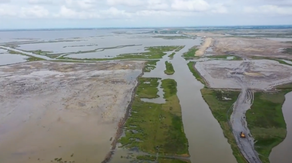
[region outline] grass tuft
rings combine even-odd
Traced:
[[[167,69],[163,72],[168,75],[173,75],[175,71],[173,67],[172,63],[171,63],[167,61],[165,61],[166,68]]]

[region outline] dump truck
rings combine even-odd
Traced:
[[[240,134],[241,139],[242,138],[246,138],[245,134],[242,132]]]

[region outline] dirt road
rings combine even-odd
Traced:
[[[250,62],[251,61],[247,60],[241,64],[239,68],[234,69],[234,72],[236,72],[229,76],[234,79],[242,88],[241,92],[237,100],[234,104],[233,108],[233,112],[230,119],[230,124],[231,124],[234,136],[239,148],[246,159],[251,163],[261,163],[261,160],[260,160],[257,152],[255,151],[254,146],[254,140],[249,131],[245,117],[245,114],[248,109],[250,109],[254,98],[253,93],[250,89],[249,90],[247,85],[248,80],[246,80],[244,75],[242,74],[249,68]],[[241,139],[240,134],[242,131],[246,136],[246,138],[242,138]]]
[[[211,46],[212,42],[213,39],[211,38],[206,38],[204,41],[203,46],[202,44],[198,51],[196,51],[195,56],[200,56],[204,55],[205,52],[207,48],[209,48]]]
[[[45,60],[52,60],[52,58],[46,56],[40,55],[35,54],[30,52],[27,52],[13,48],[2,46],[0,46],[0,49],[3,49],[17,52],[21,54],[22,54],[34,57],[41,58]]]

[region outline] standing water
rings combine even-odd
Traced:
[[[172,63],[174,67],[175,71],[173,78],[177,81],[178,96],[182,110],[182,117],[184,126],[184,130],[188,139],[189,145],[189,152],[191,156],[191,163],[212,163],[216,162],[225,163],[232,163],[236,162],[235,157],[233,156],[231,148],[223,134],[223,132],[219,124],[212,114],[208,106],[203,99],[200,91],[204,86],[198,81],[196,79],[190,71],[187,65],[187,61],[186,61],[180,56],[191,48],[191,46],[187,46],[176,54]],[[195,44],[199,44],[199,40],[195,40]]]
[[[175,54],[173,60],[169,60],[168,55],[165,55],[161,60],[157,62],[156,68],[149,73],[145,73],[142,77],[151,77],[165,79],[169,78],[176,80],[177,84],[177,95],[180,101],[182,112],[182,116],[185,134],[186,134],[189,144],[190,159],[192,163],[212,163],[216,162],[223,163],[235,163],[236,161],[235,157],[233,156],[231,148],[223,134],[223,132],[219,124],[212,114],[208,106],[203,99],[200,91],[204,86],[198,81],[196,79],[190,71],[187,65],[188,61],[185,60],[182,56],[182,54],[188,51],[193,45],[200,45],[201,39],[197,39],[188,44],[181,50]],[[165,61],[169,61],[173,64],[175,72],[174,75],[168,75],[164,74],[165,66]],[[112,162],[117,161],[116,156],[114,156]]]
[[[292,157],[291,153],[292,149],[292,118],[291,120],[292,114],[292,107],[291,109],[292,103],[292,92],[291,92],[285,95],[285,101],[282,107],[283,115],[286,123],[287,133],[286,137],[284,140],[284,141],[274,148],[273,149],[270,155],[270,159],[271,163],[291,163]]]

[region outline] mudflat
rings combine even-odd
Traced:
[[[128,106],[131,100],[133,91],[137,83],[136,79],[142,72],[144,62],[139,62],[127,61],[123,62],[119,61],[91,63],[65,63],[41,61],[42,62],[32,62],[0,67],[0,153],[1,163],[12,163],[61,162],[83,162],[94,163],[103,161],[110,150],[113,142],[115,139],[119,123],[124,117]]]

